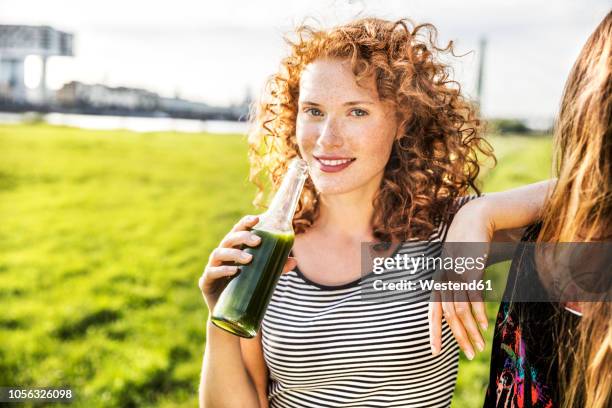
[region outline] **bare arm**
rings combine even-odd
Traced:
[[[265,362],[260,331],[254,339],[240,339],[241,348],[243,360],[250,377],[252,380],[258,396],[260,408],[268,408],[268,369]]]
[[[464,222],[472,222],[477,217],[481,218],[486,228],[482,242],[495,242],[518,243],[529,225],[541,219],[541,213],[545,203],[556,183],[556,179],[553,179],[502,192],[490,193],[465,205],[473,204],[473,208],[469,207],[464,211],[469,214],[463,214]],[[488,260],[489,265],[512,258],[516,245],[493,245],[490,250]]]
[[[267,369],[264,362],[260,335],[250,340],[243,339],[218,328],[208,318],[207,325],[207,336],[199,392],[200,408],[267,408]],[[223,280],[236,274],[238,270],[236,265],[250,262],[253,256],[235,247],[242,245],[258,246],[260,237],[254,236],[248,230],[259,222],[257,216],[247,216],[237,223],[210,255],[209,261],[199,282],[199,286],[209,310],[212,311],[224,286]],[[293,269],[298,264],[294,257],[289,257],[283,268],[284,273]],[[228,265],[224,262],[231,262],[235,265]],[[247,258],[240,257],[246,254]]]
[[[249,375],[242,356],[240,342],[240,338],[214,326],[209,320],[207,324],[207,339],[203,362],[202,373],[199,392],[200,408],[260,408],[257,392],[254,384]]]
[[[545,203],[556,183],[556,178],[501,192],[490,193],[466,203],[456,214],[449,228],[447,242],[467,242],[516,241],[520,238],[520,234],[525,228],[539,219]]]
[[[209,317],[206,328],[207,336],[199,392],[200,408],[259,408],[256,390],[249,376],[242,357],[239,338],[215,326]],[[218,247],[213,250],[199,283],[200,288],[209,311],[213,310],[222,290],[224,280],[236,274],[238,270],[236,265],[250,262],[252,255],[247,258],[240,257],[247,253],[235,247],[241,244],[256,246],[259,242],[250,241],[251,234],[248,230],[257,223],[258,217],[251,217],[242,218],[222,240]],[[233,262],[235,265],[227,265],[226,262]]]
[[[507,191],[487,194],[484,198],[486,202],[482,203],[482,214],[488,222],[489,226],[494,242],[516,241],[520,240],[522,233],[527,226],[537,221],[541,218],[541,213],[546,201],[556,184],[557,179],[552,179],[545,181],[532,184]]]
[[[456,213],[447,235],[447,242],[473,242],[510,241],[515,242],[519,240],[525,227],[539,220],[545,203],[556,183],[556,180],[548,180],[503,192],[491,193],[467,203]],[[444,316],[461,348],[471,360],[475,354],[475,348],[481,351],[484,349],[484,341],[478,329],[477,321],[482,329],[486,329],[488,323],[482,299],[470,299],[470,302],[460,301],[431,301],[429,307],[430,333],[430,341],[433,355],[441,351],[441,332],[442,316]],[[491,259],[501,260],[504,256],[497,254],[489,254]],[[434,300],[439,299],[439,295],[433,292]]]

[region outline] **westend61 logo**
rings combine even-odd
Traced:
[[[404,254],[397,254],[392,257],[377,257],[373,259],[373,274],[380,275],[387,271],[402,271],[412,276],[416,275],[420,271],[432,271],[461,274],[472,271],[483,271],[486,267],[488,254],[483,254],[482,256],[474,257],[430,256],[423,254],[415,256]],[[438,282],[431,278],[423,278],[415,280],[409,279],[391,280],[375,279],[371,287],[377,291],[395,290],[408,291],[427,291],[436,290],[440,291],[457,290],[492,290],[492,284],[490,280],[485,281],[481,279],[462,282],[447,281],[443,282]]]
[[[399,291],[430,291],[434,290],[439,291],[458,291],[462,290],[467,291],[493,291],[492,280],[482,280],[467,282],[437,282],[432,279],[421,279],[416,282],[408,280],[395,281],[389,282],[380,279],[376,279],[372,285],[373,289],[377,291],[383,291],[387,290],[392,291],[398,290]]]

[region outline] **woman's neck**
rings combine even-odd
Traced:
[[[378,184],[370,184],[369,188],[357,189],[344,194],[320,195],[320,215],[316,223],[316,228],[327,236],[339,238],[356,238],[362,241],[369,240],[373,240],[371,220],[374,213],[373,200],[378,189]]]

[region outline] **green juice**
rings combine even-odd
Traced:
[[[297,158],[290,161],[288,170],[267,211],[260,215],[258,224],[251,229],[252,233],[260,236],[261,240],[257,247],[242,246],[241,250],[252,255],[251,262],[245,265],[239,264],[240,271],[232,277],[221,293],[210,318],[215,325],[235,335],[243,337],[255,337],[268,307],[272,294],[285,265],[295,238],[293,230],[293,217],[308,174],[308,165],[304,160]]]
[[[307,176],[308,166],[304,160],[297,158],[290,162],[288,170],[267,211],[259,216],[259,223],[252,228],[251,232],[261,237],[260,244],[254,247],[244,245],[239,249],[252,255],[251,261],[245,265],[239,264],[239,272],[232,277],[222,292],[210,317],[213,324],[235,335],[250,338],[256,335],[265,314],[269,302],[294,242],[293,218]]]
[[[232,278],[222,293],[214,309],[211,319],[215,325],[238,336],[250,338],[256,335],[277,282],[281,275],[294,241],[294,232],[281,232],[252,229],[251,232],[261,237],[260,244],[256,247],[244,247],[244,251],[252,255],[251,263],[244,265],[239,265],[240,269],[239,273]]]

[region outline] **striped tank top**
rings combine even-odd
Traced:
[[[311,281],[297,268],[281,276],[273,294],[261,327],[264,357],[269,371],[268,399],[271,408],[312,408],[335,407],[357,408],[378,407],[449,407],[456,381],[458,362],[458,347],[448,326],[444,323],[442,330],[442,352],[435,357],[431,355],[428,326],[428,303],[430,291],[414,292],[408,300],[365,301],[360,292],[362,279],[339,286],[326,286]],[[441,223],[431,236],[429,242],[403,243],[396,250],[396,254],[438,256],[448,226]],[[433,271],[421,269],[412,276],[418,279],[432,278]],[[460,206],[475,196],[467,196],[459,200]]]

